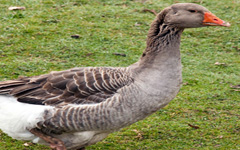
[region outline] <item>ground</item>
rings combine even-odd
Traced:
[[[31,76],[43,74],[55,70],[63,70],[75,67],[90,66],[127,66],[137,61],[145,47],[146,34],[155,15],[145,9],[158,11],[176,2],[192,2],[203,5],[220,18],[229,22],[233,25],[229,28],[213,27],[193,29],[186,29],[183,34],[181,47],[183,70],[183,85],[178,95],[168,106],[143,120],[112,134],[103,141],[88,147],[89,150],[103,150],[110,149],[129,150],[190,149],[240,149],[240,124],[239,120],[240,116],[240,40],[239,36],[240,30],[239,7],[240,9],[240,0],[214,0],[210,1],[204,0],[124,0],[120,1],[108,0],[46,0],[42,1],[28,0],[24,1],[14,0],[1,0],[0,9],[0,80],[14,79],[20,76]],[[48,149],[47,147],[27,142],[14,140],[0,132],[0,149],[15,150],[33,149],[38,150]],[[23,6],[27,9],[12,11],[7,9],[11,6]]]

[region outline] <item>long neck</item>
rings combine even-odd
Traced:
[[[135,84],[138,88],[137,90],[139,95],[136,102],[141,103],[139,110],[140,118],[148,115],[154,112],[168,104],[177,94],[180,88],[182,80],[180,49],[180,40],[183,29],[178,28],[165,24],[163,20],[163,16],[165,12],[162,12],[155,20],[152,24],[148,34],[147,46],[142,56],[139,61],[135,64],[131,66],[135,75]]]
[[[148,36],[146,44],[147,44],[145,51],[144,51],[140,60],[140,65],[146,64],[153,63],[153,61],[156,57],[157,56],[161,57],[161,56],[163,52],[164,53],[172,53],[173,51],[179,53],[180,45],[180,40],[183,29],[172,26],[170,26],[164,23],[164,18],[165,14],[167,11],[167,9],[166,9],[157,16],[153,23],[152,23],[148,33]],[[166,57],[164,56],[162,56],[162,57]]]
[[[153,77],[155,77],[153,73],[149,73],[149,71],[152,72],[157,72],[161,73],[170,70],[168,77],[171,74],[179,74],[179,66],[181,69],[180,52],[180,40],[183,29],[171,26],[168,25],[164,23],[162,16],[164,15],[164,12],[163,12],[157,16],[155,20],[151,25],[148,35],[146,48],[138,62],[132,66],[136,72],[140,74],[140,77],[144,77],[146,79],[151,79],[151,82]],[[159,75],[156,75],[156,79],[159,79]]]
[[[150,95],[156,95],[156,97],[163,97],[156,99],[156,103],[161,100],[167,103],[174,97],[175,97],[180,87],[182,74],[181,73],[181,67],[180,44],[180,40],[183,29],[175,28],[177,27],[173,27],[166,25],[163,21],[155,20],[152,24],[148,34],[147,46],[142,56],[137,64],[133,65],[136,75],[135,79],[139,82],[140,85],[144,85],[145,91]]]

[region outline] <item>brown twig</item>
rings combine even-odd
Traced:
[[[156,11],[152,9],[153,10],[147,9],[143,9],[143,12],[148,12],[153,13],[156,17],[157,13]]]
[[[187,125],[195,129],[199,129],[201,127],[189,124]]]

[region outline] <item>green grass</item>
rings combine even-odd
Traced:
[[[89,147],[89,150],[99,150],[114,149],[118,150],[187,149],[193,149],[220,150],[227,149],[231,150],[240,149],[240,96],[239,89],[234,89],[230,86],[240,84],[240,21],[239,16],[240,0],[234,0],[180,0],[176,1],[170,0],[149,0],[145,2],[138,0],[124,0],[120,1],[114,0],[45,0],[41,1],[29,0],[22,1],[16,0],[1,0],[0,7],[0,80],[14,79],[20,76],[30,76],[43,74],[55,70],[61,70],[84,66],[127,66],[137,61],[145,47],[146,35],[154,15],[148,12],[143,12],[143,8],[152,9],[158,11],[176,2],[194,2],[205,6],[220,18],[228,21],[233,25],[229,28],[215,27],[192,29],[188,29],[183,33],[181,46],[183,70],[183,85],[179,94],[168,106],[147,118],[130,126],[112,134],[103,141]],[[25,142],[14,140],[0,132],[0,149],[13,150],[21,150],[30,149],[38,150],[49,149],[44,146],[32,144],[24,146]],[[8,6],[25,6],[27,10],[17,11],[9,11]],[[125,53],[127,57],[116,56],[111,53]],[[70,38],[75,34],[81,35],[79,39]],[[189,124],[199,127],[199,130],[189,126]],[[216,62],[224,63],[227,65],[215,65]]]

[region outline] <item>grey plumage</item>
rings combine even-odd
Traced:
[[[0,95],[10,95],[16,98],[19,102],[34,105],[52,106],[45,109],[35,127],[28,130],[35,135],[40,137],[45,140],[39,142],[47,143],[55,145],[58,150],[66,149],[72,149],[81,148],[95,143],[103,139],[110,133],[120,129],[144,118],[168,104],[177,94],[180,88],[182,80],[180,50],[180,38],[184,28],[193,27],[203,27],[204,14],[209,11],[205,8],[195,4],[186,3],[184,4],[176,4],[163,10],[156,18],[153,22],[148,33],[147,46],[139,61],[125,68],[103,67],[96,67],[74,68],[66,71],[52,72],[50,74],[2,82],[0,84]],[[58,146],[54,141],[59,138]],[[198,13],[193,13],[192,9],[196,9]],[[217,24],[223,26],[229,25],[224,22],[224,24]]]

